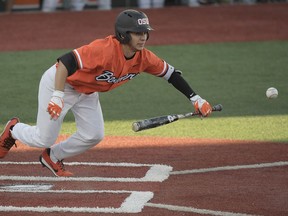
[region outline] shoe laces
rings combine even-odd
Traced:
[[[15,139],[14,139],[10,136],[5,139],[4,140],[3,145],[6,149],[10,150],[13,145],[15,145],[16,148],[17,146],[15,142]]]
[[[65,166],[64,168],[63,160],[59,160],[58,159],[57,164],[63,172],[64,170],[65,172]]]

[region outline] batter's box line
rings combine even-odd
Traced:
[[[121,178],[105,177],[52,177],[30,176],[13,176],[1,175],[0,180],[24,181],[69,181],[98,182],[162,182],[168,178],[173,168],[170,166],[158,164],[147,164],[125,163],[88,163],[90,162],[78,163],[73,162],[71,163],[65,163],[65,165],[72,166],[86,165],[91,166],[98,166],[133,167],[151,167],[146,173],[144,177],[140,178],[129,178],[125,177]],[[36,162],[12,162],[7,161],[5,162],[0,162],[0,165],[36,165],[34,164],[40,165]]]
[[[51,212],[61,212],[84,213],[137,213],[141,212],[147,202],[153,198],[154,194],[150,191],[146,192],[140,191],[142,192],[136,191],[107,191],[101,190],[103,191],[91,190],[84,191],[76,190],[49,190],[45,191],[26,191],[24,192],[43,193],[100,193],[131,193],[124,201],[119,208],[109,207],[102,207],[104,208],[98,207],[60,207],[56,206],[52,207],[39,206],[35,207],[30,207],[24,206],[26,207],[8,206],[0,206],[0,212],[42,212],[46,213]],[[6,190],[5,192],[22,192],[24,191]]]
[[[264,163],[255,164],[245,165],[225,166],[219,167],[204,168],[188,170],[176,171],[171,172],[170,175],[182,175],[189,174],[206,173],[210,172],[227,171],[235,170],[248,169],[253,169],[266,168],[273,167],[288,166],[288,161],[278,161],[280,162]]]

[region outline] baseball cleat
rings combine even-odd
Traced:
[[[4,130],[0,136],[0,158],[4,158],[8,153],[8,152],[12,147],[14,144],[17,148],[15,141],[17,141],[12,137],[11,132],[10,132],[13,127],[19,122],[19,119],[15,117],[11,119],[7,122],[7,123],[4,129]]]
[[[41,154],[39,159],[43,167],[47,167],[55,176],[60,177],[68,177],[73,176],[73,173],[70,172],[65,170],[63,162],[63,160],[58,160],[57,163],[55,163],[51,160],[50,155],[50,148],[48,148],[44,150],[42,154]]]

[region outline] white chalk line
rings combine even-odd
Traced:
[[[278,161],[280,162],[264,163],[257,164],[245,165],[226,166],[209,168],[194,169],[190,170],[174,171],[170,172],[170,175],[183,175],[188,174],[205,173],[209,172],[226,171],[234,170],[247,169],[253,169],[264,168],[273,167],[286,166],[288,165],[288,161]]]
[[[147,202],[152,199],[154,195],[152,192],[145,192],[121,190],[51,190],[45,189],[36,191],[25,188],[22,190],[17,187],[15,188],[11,187],[1,188],[0,192],[18,192],[23,193],[24,191],[27,193],[50,193],[54,194],[59,193],[76,193],[80,194],[103,193],[113,193],[115,194],[130,193],[129,197],[125,199],[120,208],[116,208],[108,207],[103,208],[95,207],[97,208],[81,207],[60,207],[56,206],[52,207],[46,207],[42,206],[34,207],[27,207],[5,206],[0,206],[0,211],[19,211],[23,212],[27,211],[32,212],[56,212],[97,213],[140,213],[145,206],[164,209],[181,212],[189,212],[201,214],[217,215],[224,216],[252,216],[248,214],[219,211],[216,211],[204,209],[199,209],[191,207],[180,206],[172,205],[149,203]]]
[[[162,165],[160,164],[147,164],[131,163],[121,162],[117,163],[105,162],[66,162],[65,165],[70,166],[103,166],[122,167],[151,167],[157,165]],[[38,165],[41,163],[39,162],[24,162],[6,161],[0,161],[0,166],[1,164],[6,165]],[[164,166],[166,166],[165,164]]]
[[[232,170],[262,168],[282,166],[288,166],[288,161],[279,161],[281,162],[266,163],[246,165],[225,166],[221,167],[207,168],[197,169],[178,171],[171,171],[170,174],[173,175],[191,174],[196,173],[201,173]],[[24,207],[24,211],[49,212],[53,212],[57,211],[61,212],[65,211],[74,212],[88,212],[95,213],[99,212],[120,213],[130,213],[131,206],[128,201],[128,205],[121,205],[121,207],[117,209],[113,208],[79,208],[57,207],[48,208],[46,207]],[[162,204],[148,203],[149,200],[143,203],[146,206],[165,209],[173,211],[188,212],[196,213],[201,214],[218,215],[223,216],[252,216],[251,214],[239,213],[219,211],[215,211],[206,209],[199,209],[190,207],[171,205]],[[7,209],[7,211],[23,211],[23,207],[17,210],[20,207],[8,206],[0,206],[0,211]],[[97,165],[106,166],[114,166],[115,163],[86,163],[85,165]],[[78,163],[74,164],[72,163],[69,165],[84,165],[83,163]],[[141,167],[142,165],[136,164],[132,164],[132,166]],[[120,166],[125,166],[129,164],[123,163],[122,165],[118,164],[116,165]],[[134,210],[133,209],[134,213],[142,211],[138,209]],[[26,164],[35,164],[37,163],[31,162],[26,162]],[[15,164],[15,162],[9,162],[5,164]],[[142,166],[152,166],[148,164],[145,164]],[[17,163],[24,164],[21,162],[16,162]],[[131,195],[126,199],[130,198],[131,200]],[[126,208],[129,210],[122,210]],[[69,177],[64,179],[70,179]],[[102,191],[105,192],[110,192],[108,191]],[[90,191],[85,191],[88,193]],[[153,193],[151,192],[153,198]],[[142,205],[141,209],[144,207]],[[169,168],[172,170],[172,167]]]
[[[165,209],[173,211],[182,212],[189,212],[193,213],[210,215],[227,216],[256,216],[254,215],[242,213],[227,212],[221,211],[216,211],[205,209],[201,209],[190,207],[180,206],[163,204],[147,203],[146,202],[145,206],[157,208]]]
[[[44,186],[34,185],[25,185],[12,185],[0,186],[0,192],[9,192],[52,193],[102,193],[131,193],[124,201],[119,208],[108,207],[102,208],[97,207],[93,208],[87,207],[57,207],[59,206],[49,207],[42,206],[34,207],[1,206],[0,207],[0,211],[14,211],[21,212],[25,211],[34,212],[79,212],[83,213],[87,212],[92,213],[136,213],[141,212],[147,202],[155,196],[151,191],[146,192],[140,191],[115,191],[105,190],[101,191],[89,190],[82,191],[68,190],[49,190],[49,185]],[[47,181],[51,182],[60,181],[78,181],[82,182],[89,181],[102,181],[133,182],[161,182],[165,180],[169,177],[169,173],[173,170],[171,166],[155,164],[146,164],[124,163],[90,163],[67,163],[68,166],[88,165],[89,166],[113,166],[117,167],[121,166],[126,167],[135,167],[150,166],[150,168],[142,178],[118,178],[96,177],[51,177],[29,176],[6,176],[4,175],[0,176],[0,180],[25,181]],[[33,162],[0,162],[0,164],[13,165],[39,165],[39,163]]]
[[[51,212],[62,212],[85,213],[137,213],[141,212],[145,205],[149,200],[153,198],[154,194],[152,192],[134,191],[103,191],[91,190],[87,191],[73,190],[53,190],[49,191],[39,191],[37,192],[44,193],[101,193],[131,193],[124,201],[119,208],[109,207],[93,207],[95,208],[87,207],[60,207],[56,206],[52,207],[39,206],[35,207],[28,207],[6,206],[0,206],[0,212],[46,212],[44,213]],[[6,192],[22,192],[20,191],[11,191],[7,190]],[[34,191],[25,191],[28,192],[36,192]]]
[[[0,192],[32,192],[45,191],[49,190],[55,185],[51,184],[12,184],[8,185],[0,185]]]
[[[121,167],[151,167],[146,173],[144,177],[138,178],[122,178],[106,177],[53,177],[31,176],[18,176],[0,175],[0,180],[23,181],[51,181],[55,182],[64,181],[73,181],[92,182],[90,181],[97,182],[162,182],[167,179],[168,179],[169,175],[173,168],[170,166],[158,164],[147,164],[125,163],[92,163],[86,162],[82,163],[78,163],[72,162],[74,163],[65,163],[65,165],[72,166],[88,165],[89,166],[110,166]],[[7,161],[5,162],[0,162],[0,165],[39,165],[39,162],[12,162]]]
[[[204,173],[222,171],[236,170],[245,169],[253,169],[264,168],[273,167],[286,166],[288,165],[288,161],[278,161],[280,162],[265,163],[257,164],[243,165],[227,166],[219,167],[207,168],[197,169],[178,171],[174,171],[170,172],[170,175],[184,175],[189,174]],[[157,208],[161,208],[173,211],[188,212],[196,213],[201,214],[215,215],[226,216],[251,216],[251,214],[239,213],[216,211],[205,209],[196,209],[198,208],[179,206],[162,204],[146,203],[145,206],[153,207]]]

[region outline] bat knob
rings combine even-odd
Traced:
[[[214,111],[222,111],[223,107],[221,104],[219,104],[215,105],[212,109]]]
[[[139,131],[140,127],[139,123],[135,122],[132,124],[132,130],[135,132]]]

